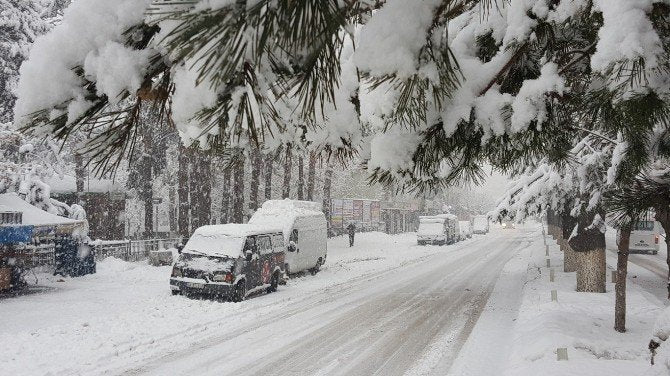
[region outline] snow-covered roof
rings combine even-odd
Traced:
[[[204,254],[214,256],[236,258],[242,256],[244,241],[246,236],[270,233],[281,233],[281,230],[274,227],[249,224],[223,224],[219,225],[208,225],[197,228],[184,247],[183,252],[187,253]]]
[[[445,222],[445,218],[440,217],[436,216],[419,216],[419,219],[420,223],[443,223]]]
[[[301,217],[311,217],[323,219],[325,224],[325,218],[324,214],[321,210],[321,204],[315,202],[292,200],[286,199],[284,200],[267,200],[252,216],[249,221],[250,224],[265,226],[279,226],[286,237],[291,232],[296,218]]]
[[[219,225],[210,225],[199,227],[194,231],[194,235],[196,234],[205,236],[218,235],[224,235],[234,237],[242,237],[266,233],[281,232],[281,228],[277,226],[273,226],[254,224],[221,224]]]
[[[25,225],[41,226],[66,225],[78,225],[83,223],[83,221],[76,220],[49,213],[38,208],[21,199],[21,197],[15,193],[7,193],[3,194],[0,194],[0,211],[13,212],[22,212],[22,224]]]
[[[93,176],[88,176],[84,182],[84,191],[89,192],[107,193],[108,192],[125,192],[125,187],[120,182],[109,179],[104,179],[96,178]],[[48,178],[44,181],[50,186],[52,193],[68,193],[76,191],[76,178],[72,175],[65,174],[60,176],[55,175],[55,176]]]

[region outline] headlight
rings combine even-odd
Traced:
[[[182,277],[183,275],[181,269],[177,268],[178,267],[173,267],[172,272],[172,277]]]
[[[233,274],[231,273],[221,273],[213,275],[212,280],[212,281],[217,282],[224,282],[231,283],[234,281]]]

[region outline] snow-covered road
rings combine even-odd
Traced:
[[[111,304],[106,310],[82,300],[81,307],[87,317],[82,324],[80,310],[54,306],[54,312],[71,319],[46,318],[46,322],[33,325],[20,318],[11,318],[0,334],[0,340],[15,337],[20,348],[0,355],[0,361],[17,374],[116,374],[281,375],[356,374],[360,375],[445,374],[474,325],[505,263],[530,243],[529,237],[537,235],[537,228],[522,228],[515,230],[493,230],[490,234],[446,247],[418,247],[412,235],[361,234],[355,248],[344,247],[345,238],[331,240],[328,266],[318,275],[293,279],[277,293],[255,297],[240,304],[200,301],[168,296],[166,268],[141,267],[156,274],[146,277],[142,274],[131,278],[137,285],[128,291],[128,305],[120,304],[119,291],[109,292]],[[39,295],[0,303],[0,314],[19,314],[37,304]],[[104,262],[100,276],[89,278],[89,287],[104,295],[101,279],[106,275]],[[47,294],[60,294],[68,303],[75,299],[67,290]],[[76,285],[71,294],[85,287],[84,281],[67,280]],[[119,270],[120,276],[134,271]],[[101,317],[90,317],[87,310]]]

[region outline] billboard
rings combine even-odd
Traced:
[[[358,222],[363,221],[363,201],[361,200],[353,200],[353,220],[358,221]]]
[[[343,228],[343,203],[341,199],[333,199],[331,202],[331,226],[334,228]]]
[[[381,203],[378,201],[374,201],[370,203],[370,210],[371,222],[377,222],[381,221]]]
[[[372,202],[368,200],[363,201],[362,217],[362,221],[366,223],[370,223],[371,221],[371,206]]]
[[[353,200],[348,199],[344,199],[343,202],[343,220],[345,224],[354,219],[354,205]]]

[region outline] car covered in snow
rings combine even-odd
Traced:
[[[510,220],[503,220],[501,223],[503,229],[514,229],[516,228],[516,224],[514,221]]]
[[[434,216],[419,216],[419,226],[417,232],[417,242],[419,245],[432,244],[442,245],[447,244],[451,244],[457,240],[458,222],[455,216],[448,214],[442,214]]]
[[[173,294],[202,295],[221,297],[236,301],[242,301],[251,293],[263,290],[270,292],[275,291],[284,273],[285,249],[284,237],[281,229],[249,224],[205,225],[197,229],[180,251],[180,256],[173,266],[170,285]]]
[[[459,221],[459,227],[461,240],[464,240],[472,237],[472,225],[470,221]]]
[[[284,199],[286,200],[267,200],[250,218],[249,223],[264,226],[279,226],[283,233],[286,246],[286,254],[284,268],[287,274],[293,274],[306,271],[316,274],[326,261],[327,253],[327,221],[319,203],[307,201]]]
[[[487,216],[485,215],[478,215],[473,218],[473,233],[476,234],[485,234],[489,232],[489,221]]]

